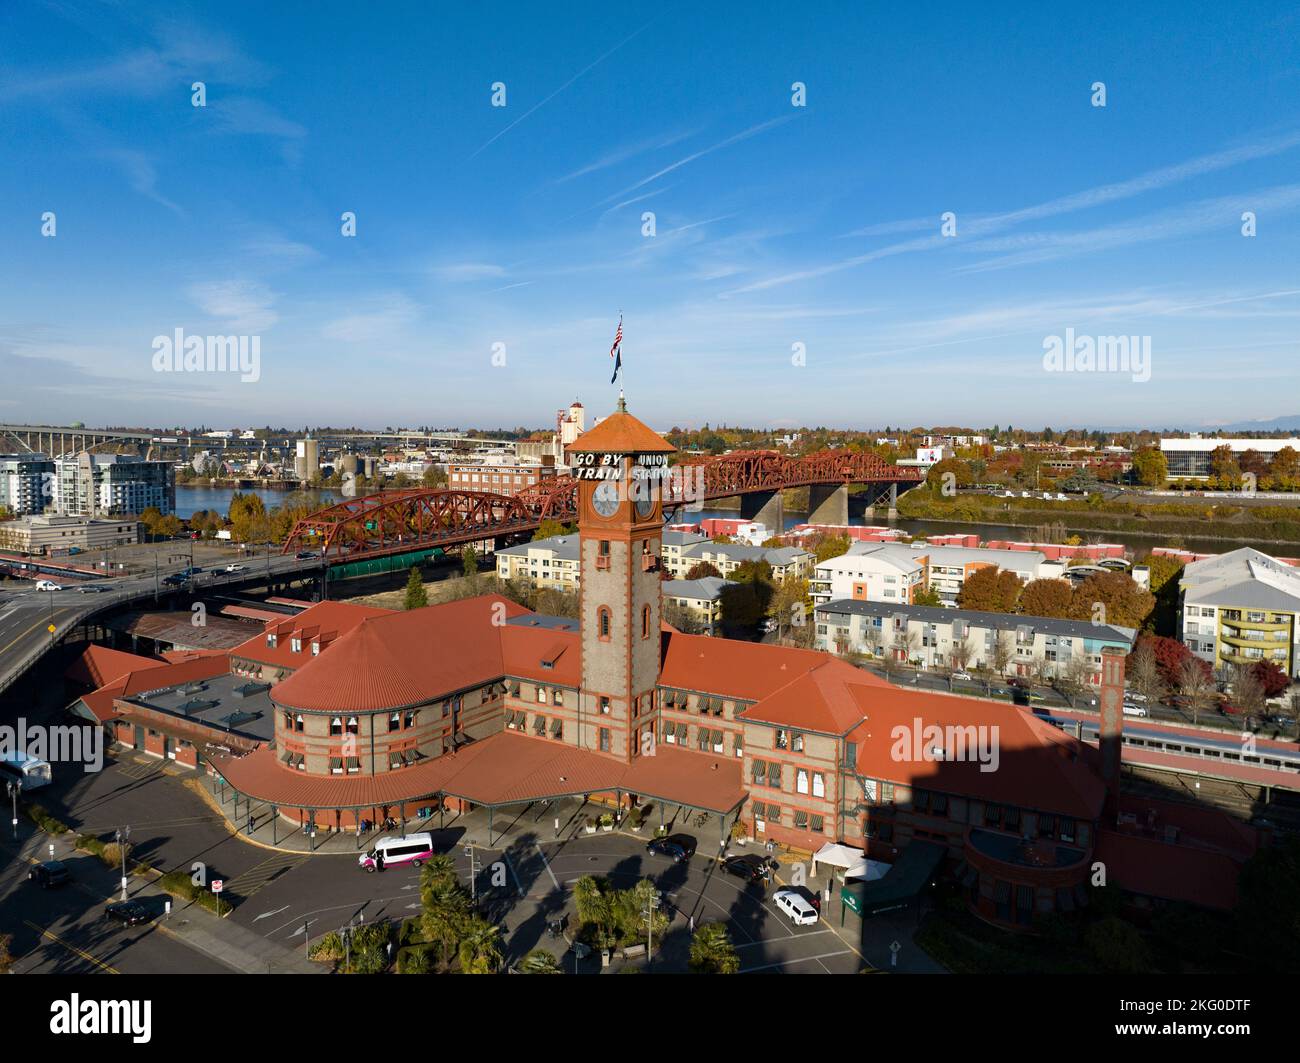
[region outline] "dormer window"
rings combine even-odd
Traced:
[[[293,637],[291,640],[291,651],[295,653],[300,653],[302,649],[302,642],[300,637]]]
[[[277,636],[275,632],[269,632],[266,637],[266,645],[270,648],[276,648],[278,641]]]
[[[320,643],[317,641],[313,641],[311,644],[311,654],[314,656],[318,656],[320,652]]]

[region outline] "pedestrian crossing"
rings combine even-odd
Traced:
[[[224,890],[245,899],[251,897],[259,890],[281,874],[299,866],[310,858],[306,855],[295,853],[275,853],[233,878],[225,881]]]

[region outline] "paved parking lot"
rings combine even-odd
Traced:
[[[869,967],[889,967],[891,940],[903,942],[899,970],[939,969],[909,943],[917,921],[912,912],[861,922],[851,912],[841,921],[841,904],[834,890],[819,924],[795,927],[772,903],[772,890],[789,882],[793,866],[779,868],[777,885],[764,888],[725,874],[713,856],[720,851],[716,818],[697,828],[691,815],[678,815],[671,828],[697,837],[698,853],[683,865],[645,851],[646,836],[614,831],[587,835],[581,825],[592,807],[569,801],[496,812],[490,846],[485,810],[426,824],[438,848],[451,853],[466,885],[477,889],[482,910],[502,927],[508,961],[517,960],[537,945],[563,955],[567,945],[547,935],[547,924],[563,914],[574,915],[573,886],[584,875],[606,876],[624,888],[647,876],[658,885],[671,913],[670,930],[655,947],[654,968],[667,971],[686,969],[692,926],[709,920],[726,922],[746,973],[854,973]],[[137,855],[164,870],[204,863],[210,877],[223,877],[227,897],[237,903],[230,932],[258,936],[273,951],[302,955],[304,930],[311,940],[356,920],[403,919],[419,913],[419,871],[405,866],[370,875],[359,869],[355,849],[333,853],[281,852],[233,836],[227,822],[195,788],[197,780],[153,759],[129,754],[98,774],[63,782],[42,793],[42,804],[79,830],[104,835],[129,822]],[[15,935],[15,950],[30,970],[90,969],[203,971],[227,968],[167,935],[166,930],[111,932],[98,918],[104,897],[25,890],[25,867],[10,866],[0,883],[0,912]],[[476,874],[471,879],[471,841]],[[755,852],[754,845],[731,852]]]

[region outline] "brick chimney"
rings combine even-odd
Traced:
[[[1119,811],[1124,690],[1126,655],[1121,649],[1106,646],[1103,650],[1099,704],[1100,710],[1099,746],[1102,764],[1102,773],[1107,789],[1106,816],[1113,824]]]

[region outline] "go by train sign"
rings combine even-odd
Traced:
[[[571,455],[572,474],[576,480],[622,480],[625,476],[624,469],[629,467],[631,480],[665,480],[669,477],[668,455],[661,453],[605,453],[579,452]],[[627,459],[631,459],[631,465],[627,465]]]

